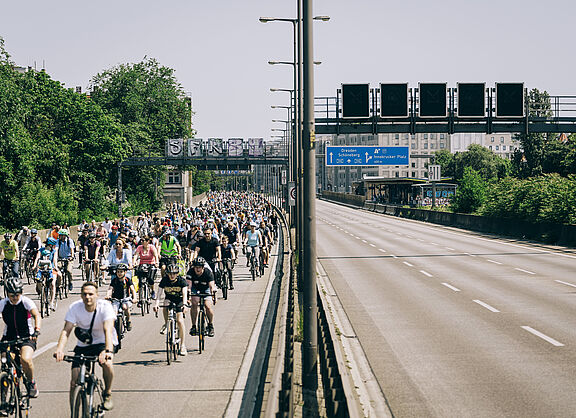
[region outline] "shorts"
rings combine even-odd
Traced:
[[[117,314],[118,312],[121,303],[122,304],[126,304],[128,309],[130,309],[132,306],[132,298],[128,297],[129,298],[124,298],[120,301],[116,300],[112,301],[112,304],[114,309]]]
[[[74,348],[74,352],[77,356],[82,354],[86,356],[99,356],[102,351],[105,351],[106,347],[105,343],[101,343],[99,344],[95,344],[84,347],[77,346]],[[80,363],[75,359],[72,363],[72,368],[80,368]]]
[[[177,257],[175,256],[162,256],[164,257],[160,257],[159,261],[160,267],[169,265],[173,264],[177,264]]]
[[[35,352],[37,348],[37,344],[36,341],[30,340],[24,342],[22,342],[24,343],[17,345],[22,347],[24,346],[28,346],[32,348]],[[1,341],[7,341],[4,336]]]
[[[205,299],[211,299],[214,297],[210,294],[208,294],[208,290],[205,289],[199,290],[192,287],[190,290],[190,297],[202,297]]]
[[[170,305],[170,302],[174,303],[174,309],[176,313],[183,312],[184,306],[183,301],[173,302],[168,299],[165,299],[163,303],[163,307],[166,308]]]

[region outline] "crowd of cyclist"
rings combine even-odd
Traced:
[[[24,282],[33,283],[39,296],[43,289],[47,289],[46,310],[56,311],[58,297],[73,290],[72,269],[76,263],[82,274],[81,300],[73,303],[66,314],[64,326],[54,355],[59,362],[63,359],[67,338],[73,331],[78,340],[75,350],[76,355],[98,356],[104,372],[104,410],[112,409],[111,390],[113,376],[112,359],[119,341],[115,326],[118,311],[122,310],[126,318],[126,330],[131,331],[131,308],[146,303],[141,289],[149,287],[154,311],[159,312],[162,304],[165,323],[159,331],[165,333],[168,313],[167,304],[171,303],[176,307],[181,356],[186,356],[184,312],[189,309],[192,325],[187,334],[197,335],[196,320],[199,303],[202,297],[208,321],[207,336],[214,336],[214,302],[224,276],[226,289],[234,289],[232,270],[241,252],[246,254],[246,265],[253,263],[257,271],[268,267],[270,250],[276,238],[279,219],[270,204],[258,194],[245,192],[210,192],[197,207],[187,207],[178,203],[169,204],[165,217],[143,212],[133,224],[128,219],[82,222],[78,227],[78,240],[72,239],[68,225],[61,226],[54,224],[43,242],[36,229],[24,227],[14,236],[7,232],[0,244],[0,254],[3,258],[2,282],[6,297],[0,301],[0,311],[6,324],[2,341],[20,341],[20,357],[29,397],[38,397],[38,389],[34,379],[32,358],[45,310],[40,313],[34,301],[23,294]],[[71,392],[76,381],[79,364],[72,364]],[[98,288],[104,284],[108,286],[105,296],[110,302],[98,298]]]

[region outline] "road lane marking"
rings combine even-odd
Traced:
[[[451,251],[455,251],[455,249],[450,247],[446,247],[444,248]]]
[[[414,267],[412,266],[414,265],[406,261],[403,262],[403,263],[408,266],[410,267]]]
[[[395,255],[391,254],[391,256],[395,259],[399,258]]]
[[[476,257],[477,256],[469,253],[464,253],[464,254],[472,257]]]
[[[366,240],[362,240],[363,243],[367,243],[367,241]]]
[[[493,307],[479,300],[472,300],[476,303],[491,311],[496,313],[500,312],[500,311]]]
[[[528,326],[521,326],[521,328],[522,328],[536,336],[540,337],[541,338],[553,345],[559,347],[565,345],[558,341],[550,337],[549,337],[542,333]]]
[[[429,277],[433,277],[433,275],[423,270],[420,270],[421,273]]]
[[[432,242],[430,244],[435,246],[439,246],[439,244]]]
[[[33,355],[33,358],[35,358],[57,345],[57,342],[50,342],[41,348],[36,351]]]
[[[573,287],[576,287],[576,285],[566,282],[559,280],[555,280],[556,282],[566,285]]]
[[[382,252],[386,252],[387,251],[381,248],[377,249]]]
[[[460,289],[457,288],[447,283],[443,283],[441,284],[447,287],[456,292],[460,292]]]
[[[370,243],[369,245],[372,247],[376,247],[374,244]]]
[[[357,239],[360,240],[361,238],[357,236],[353,236]]]
[[[417,240],[421,242],[425,242],[425,240],[420,238],[418,239]]]
[[[516,268],[514,269],[528,274],[535,275],[536,273],[526,270],[520,268]]]
[[[503,263],[499,262],[489,259],[488,259],[485,261],[500,265]]]

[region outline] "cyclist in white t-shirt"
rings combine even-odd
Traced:
[[[55,354],[56,361],[62,361],[65,355],[64,351],[68,338],[73,330],[78,338],[84,338],[87,333],[90,337],[83,341],[78,340],[74,351],[76,355],[99,356],[99,362],[102,368],[105,385],[103,396],[104,401],[103,406],[105,410],[111,410],[113,406],[111,395],[111,390],[113,378],[113,361],[114,345],[118,344],[114,326],[116,315],[112,306],[107,300],[98,300],[98,285],[93,282],[85,282],[80,290],[82,299],[71,304],[65,317],[65,323],[59,339]],[[70,397],[72,397],[74,388],[78,378],[80,364],[72,363],[72,367],[70,387]],[[87,332],[91,327],[91,333]]]

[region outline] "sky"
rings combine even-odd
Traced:
[[[259,17],[295,18],[297,3],[293,0],[101,0],[97,2],[73,0],[3,1],[0,16],[0,34],[13,61],[22,66],[43,67],[55,79],[69,87],[82,86],[84,91],[93,76],[119,64],[140,62],[145,56],[156,58],[162,65],[175,69],[175,76],[192,99],[196,137],[242,138],[261,137],[268,139],[277,133],[270,130],[286,126],[271,119],[287,119],[287,110],[271,109],[271,105],[288,106],[290,96],[284,92],[270,92],[270,88],[292,88],[292,65],[269,65],[268,60],[293,61],[292,24],[284,22],[260,23]],[[574,40],[573,27],[576,14],[576,2],[572,0],[419,0],[405,1],[365,0],[313,0],[314,15],[330,15],[330,22],[314,22],[314,58],[322,64],[315,66],[315,96],[334,96],[341,83],[369,83],[376,88],[380,82],[407,82],[414,88],[420,82],[447,82],[449,87],[456,87],[457,82],[486,82],[489,87],[496,82],[525,82],[526,87],[549,91],[553,95],[576,95]]]

